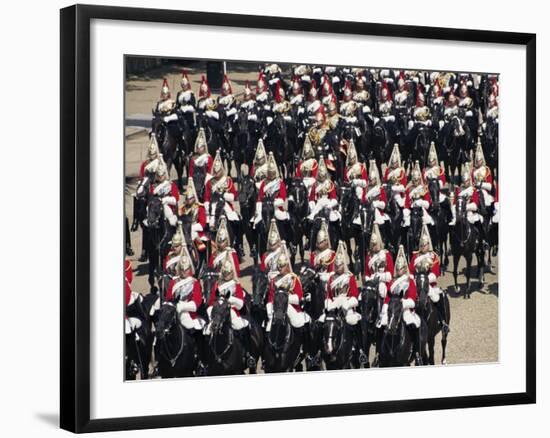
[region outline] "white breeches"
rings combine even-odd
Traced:
[[[296,328],[300,328],[304,326],[305,323],[310,321],[309,315],[305,312],[298,312],[290,303],[287,307],[287,315],[289,319],[291,325]],[[272,320],[273,316],[273,303],[267,303],[266,308],[268,320],[266,326],[266,332],[269,332],[271,329]]]
[[[361,319],[361,314],[360,314],[353,309],[352,310],[351,308],[346,311],[345,320],[348,325],[355,326]],[[326,314],[322,312],[322,315],[318,318],[318,322],[323,323],[324,323],[326,318]]]
[[[274,211],[274,215],[277,220],[282,221],[289,220],[289,213],[286,211],[276,208]]]
[[[179,318],[180,318],[180,322],[183,326],[184,328],[189,329],[193,329],[200,330],[204,329],[205,321],[200,318],[193,319],[190,315],[190,313],[185,311],[180,313]]]
[[[494,202],[494,197],[490,194],[489,194],[487,190],[483,189],[481,191],[483,195],[486,207],[487,206],[489,206],[493,204]]]
[[[379,225],[383,225],[385,222],[390,220],[389,216],[386,214],[381,214],[378,208],[375,209],[374,222]]]
[[[499,223],[500,214],[499,209],[499,202],[495,202],[494,205],[494,214],[492,218],[492,222],[496,224],[497,223]]]
[[[232,329],[238,331],[248,326],[249,325],[248,321],[244,319],[237,315],[237,314],[233,308],[230,309],[231,323]],[[210,335],[210,328],[211,322],[204,329],[204,335]],[[211,306],[207,308],[207,313],[210,319],[211,318],[212,308]]]
[[[467,220],[472,224],[473,224],[479,221],[479,222],[483,222],[483,217],[478,213],[474,211],[467,211]],[[452,204],[451,208],[452,216],[452,220],[449,225],[454,225],[456,222],[456,206]]]
[[[415,313],[413,309],[405,309],[403,312],[403,321],[404,321],[406,325],[414,324],[416,328],[420,328],[421,322],[419,315]]]
[[[131,332],[136,330],[140,328],[142,324],[140,320],[137,318],[132,317],[128,318],[125,318],[125,334],[130,334]]]
[[[311,188],[315,181],[315,178],[311,177],[303,177],[303,181],[304,185],[308,191],[309,193],[310,188]]]
[[[437,303],[439,300],[442,293],[442,290],[438,287],[437,286],[435,287],[430,286],[429,288],[428,295],[432,302]]]
[[[168,205],[163,205],[163,210],[165,217],[168,221],[171,226],[176,226],[177,222],[177,217],[172,210],[172,208]]]
[[[429,214],[426,209],[422,208],[423,212],[423,216],[422,220],[424,225],[434,225],[434,223],[433,219]],[[403,212],[403,221],[402,226],[406,227],[410,226],[410,210],[404,207]]]
[[[386,283],[381,281],[379,284],[379,296],[383,299],[386,297],[387,293],[387,287]]]

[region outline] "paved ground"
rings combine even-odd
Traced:
[[[498,361],[498,280],[497,276],[498,256],[493,259],[493,273],[486,274],[484,287],[480,290],[478,283],[473,281],[473,292],[470,300],[465,300],[455,291],[451,273],[444,274],[439,281],[439,286],[448,291],[451,299],[451,332],[449,336],[447,350],[447,360],[449,364]],[[163,76],[167,77],[174,93],[179,88],[180,68],[152,72],[148,78],[131,79],[127,82],[126,99],[127,128],[126,153],[126,173],[127,181],[125,205],[127,215],[132,221],[132,195],[135,191],[136,179],[140,164],[146,153],[148,141],[145,131],[137,129],[130,124],[130,120],[150,120],[151,109],[157,100]],[[137,231],[131,235],[132,245],[136,255],[130,258],[134,271],[133,289],[148,294],[148,287],[146,275],[147,264],[138,262],[139,252],[141,248],[141,232]],[[228,70],[229,75],[233,82],[236,93],[241,91],[247,78],[253,84],[258,75],[253,71],[245,74],[239,67],[236,71]],[[250,276],[252,262],[249,257],[245,257],[242,266],[243,275],[241,281],[246,289],[251,290]],[[193,73],[189,76],[193,83],[193,89],[197,91],[202,71],[198,65],[196,69],[188,69]],[[439,338],[436,344],[436,363],[440,362],[441,352]],[[459,284],[465,283],[465,278],[462,274],[459,278]],[[460,271],[464,268],[463,262],[459,266]],[[452,260],[448,268],[452,269]]]

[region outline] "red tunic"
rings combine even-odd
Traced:
[[[348,274],[350,278],[349,279],[349,286],[347,294],[347,297],[354,297],[358,299],[359,294],[358,291],[357,283],[354,275],[350,274]],[[332,288],[332,282],[336,275],[332,275],[329,280],[327,287],[327,296],[330,300],[335,298],[334,292]]]
[[[326,272],[333,272],[334,268],[335,252],[331,250],[330,252],[329,263],[325,264],[326,270]],[[315,260],[316,252],[311,252],[310,255],[310,265],[315,268],[319,265],[315,263]]]
[[[235,250],[231,249],[231,253],[237,276],[240,276],[240,266],[239,264],[237,252]],[[216,257],[216,255],[215,254],[211,254],[209,259],[208,266],[209,268],[214,269],[214,261]]]
[[[410,192],[412,188],[410,186],[406,188],[405,197],[405,208],[410,209],[411,209],[412,203],[415,202],[411,200],[410,193]],[[428,202],[430,206],[432,202],[429,190],[425,189],[425,193],[424,194],[420,199],[427,201]]]
[[[244,304],[244,300],[245,298],[244,291],[239,283],[235,283],[235,292],[231,295],[243,301],[243,306]],[[216,291],[218,287],[218,282],[216,282],[213,286],[211,291],[210,298],[208,303],[208,307],[209,307],[213,306],[216,299],[217,298]],[[233,305],[232,304],[232,309],[236,312],[237,316],[240,316],[240,311]]]
[[[209,202],[211,201],[212,193],[212,184],[216,181],[212,178],[207,182],[205,187],[204,202]],[[231,178],[230,177],[226,177],[227,181],[227,188],[225,192],[226,193],[230,193],[234,195],[234,198],[236,201],[237,197],[237,191],[235,186]],[[228,203],[231,209],[233,209],[232,203]]]
[[[377,200],[384,202],[387,206],[387,196],[385,190],[382,186],[379,187],[380,191],[378,196],[376,200]],[[368,186],[363,192],[362,199],[363,203],[367,201],[367,195],[370,189]],[[377,209],[382,216],[384,212],[380,210],[383,210],[379,208]],[[371,201],[373,200],[372,198]]]
[[[437,254],[433,253],[433,264],[430,270],[430,273],[434,274],[436,278],[436,279],[441,275],[440,268],[440,262],[439,258]],[[410,260],[409,267],[409,271],[413,273],[417,271],[416,270],[415,262],[417,258],[420,254],[419,252],[414,252]],[[435,286],[437,282],[438,281],[429,282],[431,286]]]
[[[273,197],[275,199],[281,199],[285,201],[287,196],[285,183],[280,179],[279,182],[279,187],[277,191],[275,191],[275,193]],[[261,183],[259,188],[257,202],[262,202],[266,196],[265,191],[265,187],[268,181],[264,179]]]
[[[318,165],[317,161],[315,161],[312,167],[311,171],[311,175],[303,175],[301,170],[303,162],[301,159],[298,163],[296,171],[296,177],[299,178],[303,178],[304,176],[316,178],[317,177],[318,169]]]
[[[260,261],[260,269],[262,272],[266,272],[267,271],[266,260],[267,256],[273,252],[271,251],[266,251],[266,252],[262,254]],[[275,251],[277,251],[276,249]]]
[[[317,201],[319,198],[316,190],[317,186],[317,181],[312,185],[311,190],[309,196],[309,201]],[[328,198],[331,199],[337,199],[336,187],[332,181],[330,181],[330,187],[328,193]]]
[[[289,291],[290,293],[298,295],[299,301],[302,301],[303,297],[303,292],[300,280],[296,274],[292,274],[294,282]],[[268,303],[273,303],[275,291],[275,282],[281,277],[279,276],[271,280],[269,284],[268,295]],[[289,304],[298,312],[303,312],[299,304]]]
[[[440,167],[441,171],[440,174],[437,179],[439,179],[440,180],[442,185],[445,185],[446,183],[446,178],[445,173],[443,167]],[[427,180],[426,175],[427,171],[425,168],[422,174],[423,180],[425,181]]]
[[[405,295],[403,298],[407,299],[411,299],[416,302],[417,298],[417,291],[416,286],[413,279],[409,277],[409,283],[406,293],[405,291]],[[388,304],[391,296],[391,289],[395,281],[396,280],[392,280],[392,281],[389,285],[388,289],[390,290],[390,293],[387,294],[384,300],[384,304]]]
[[[389,251],[385,250],[381,250],[386,252],[385,253],[385,261],[386,259],[385,267],[385,271],[383,272],[387,272],[391,274],[389,275],[393,275],[394,268],[394,264],[393,259]],[[365,275],[371,276],[375,274],[376,272],[372,270],[369,264],[371,257],[369,253],[368,252],[365,258]]]
[[[174,197],[176,201],[176,205],[170,205],[170,207],[174,213],[175,214],[177,215],[177,207],[179,202],[180,196],[179,191],[176,184],[173,182],[171,182],[170,193],[164,196],[172,196]],[[155,189],[155,185],[151,184],[150,189],[150,193],[153,194]]]
[[[193,178],[195,167],[200,167],[195,164],[195,158],[194,156],[191,160],[189,170],[189,176]],[[211,173],[211,171],[213,163],[213,159],[209,154],[208,157],[206,167],[206,173]]]
[[[368,180],[368,178],[365,165],[363,164],[361,164],[361,174],[359,178],[366,181]],[[343,179],[344,183],[348,183],[350,182],[348,176],[348,170],[349,170],[347,166],[345,166],[344,169],[344,175]]]
[[[403,168],[399,168],[402,170],[401,175],[399,179],[399,183],[406,187],[407,183],[407,180],[406,173]],[[384,173],[383,182],[386,183],[388,182],[389,178],[390,168],[386,168],[385,172]]]
[[[202,290],[199,280],[195,279],[194,280],[192,292],[185,297],[185,302],[194,302],[197,310],[203,301]],[[179,278],[177,279],[172,279],[170,280],[167,292],[165,299],[167,301],[174,301],[175,297],[174,292],[174,287],[176,283],[183,280]],[[196,319],[197,315],[196,311],[190,312],[189,313],[192,319]]]
[[[133,275],[132,266],[130,260],[126,259],[125,262],[125,276],[127,281],[131,284],[131,283],[133,279]]]
[[[145,169],[148,164],[152,161],[146,160],[141,163],[139,174],[141,180],[142,179],[145,177]]]
[[[131,288],[129,283],[127,279],[125,281],[125,304],[127,307],[129,303],[131,298]]]
[[[473,192],[472,196],[469,198],[468,202],[472,202],[476,204],[477,207],[479,207],[479,195],[478,191],[474,189]],[[458,188],[457,188],[455,190],[455,203],[458,198],[462,189]]]

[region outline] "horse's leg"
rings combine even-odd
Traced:
[[[434,347],[435,341],[435,336],[430,336],[428,340],[428,362],[430,365],[434,365],[435,363]]]
[[[467,265],[466,268],[466,279],[467,283],[466,284],[466,293],[465,298],[471,299],[470,298],[470,292],[471,294],[470,287],[471,268],[472,260],[472,253],[470,253],[465,255]]]
[[[459,292],[458,279],[458,264],[460,259],[460,255],[457,251],[453,251],[453,274],[454,284],[456,292]],[[466,298],[466,296],[463,297]]]

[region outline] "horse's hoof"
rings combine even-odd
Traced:
[[[447,365],[447,360],[445,359],[443,359],[441,363],[443,365]]]

